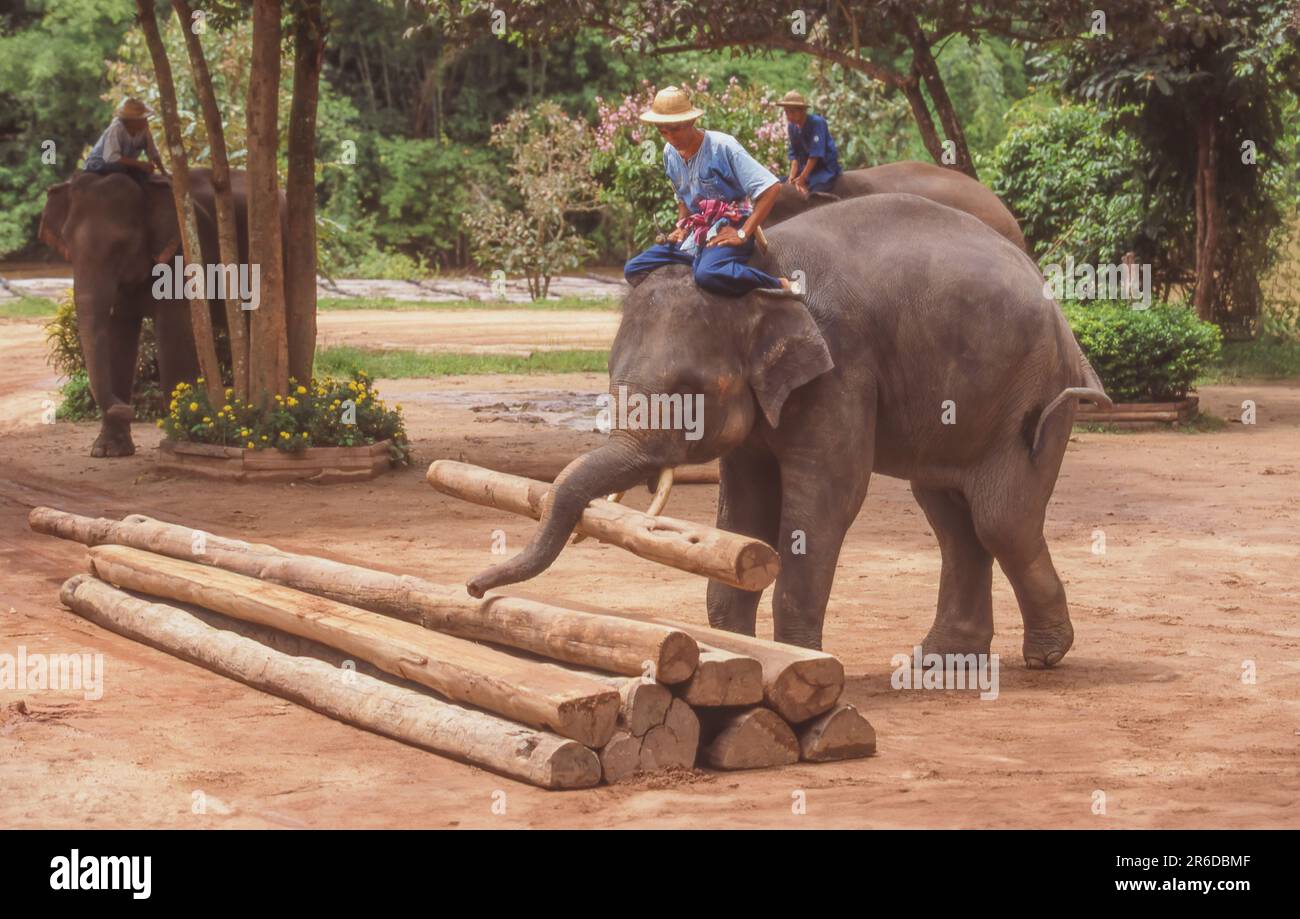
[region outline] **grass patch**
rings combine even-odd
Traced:
[[[618,311],[621,307],[619,297],[587,298],[568,296],[543,301],[516,303],[497,301],[462,300],[452,301],[410,301],[383,297],[319,298],[318,309],[322,311],[374,310],[420,311],[429,310],[489,310],[518,309],[548,311]]]
[[[43,297],[23,296],[15,300],[7,300],[0,301],[0,318],[46,317],[53,316],[57,308],[57,304],[53,301]]]
[[[1204,371],[1197,381],[1198,384],[1227,384],[1250,380],[1283,379],[1300,376],[1300,341],[1289,341],[1274,339],[1260,339],[1247,342],[1225,342],[1218,360]]]
[[[372,378],[396,379],[434,377],[456,375],[603,372],[607,370],[608,350],[581,350],[539,351],[527,356],[488,353],[422,352],[407,350],[370,350],[347,346],[335,346],[317,351],[315,366],[316,375],[350,376],[355,370],[363,370]]]

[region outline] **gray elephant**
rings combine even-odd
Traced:
[[[782,556],[773,601],[776,640],[812,648],[821,646],[824,615],[843,538],[865,498],[872,472],[907,480],[938,538],[942,559],[936,621],[922,644],[927,653],[986,653],[993,634],[991,571],[996,557],[1016,593],[1024,623],[1023,656],[1030,667],[1051,667],[1065,655],[1074,640],[1066,598],[1043,535],[1045,511],[1064,455],[1079,398],[1110,405],[1035,264],[1013,244],[967,214],[916,196],[887,194],[834,203],[773,228],[764,271],[804,271],[808,282],[806,303],[754,293],[738,299],[713,296],[694,286],[687,268],[657,269],[628,294],[609,360],[610,393],[701,395],[704,428],[691,440],[680,430],[615,428],[605,443],[566,466],[548,495],[539,528],[520,555],[477,575],[467,585],[471,594],[536,576],[555,560],[589,500],[652,479],[658,469],[721,458],[718,527],[769,541]],[[753,635],[759,595],[710,581],[706,594],[711,625]]]
[[[992,191],[974,179],[956,170],[918,161],[901,161],[869,168],[846,171],[837,178],[830,192],[814,193],[805,198],[790,184],[783,185],[765,226],[770,227],[811,209],[840,200],[878,194],[902,193],[918,195],[975,216],[1024,251],[1027,245],[1015,217]]]
[[[154,318],[161,383],[164,393],[170,393],[179,382],[196,380],[198,363],[192,332],[189,303],[183,299],[155,298],[152,270],[156,263],[169,263],[181,248],[170,181],[154,178],[143,184],[125,175],[83,173],[48,190],[39,237],[72,263],[78,329],[92,394],[101,412],[101,430],[90,451],[93,457],[127,456],[135,453],[129,425],[135,416],[131,403],[142,321],[146,316]],[[211,170],[191,169],[190,175],[202,250],[206,253],[218,252]],[[247,264],[246,174],[233,171],[232,184],[239,230],[240,261]],[[212,301],[214,325],[224,327],[224,311]]]

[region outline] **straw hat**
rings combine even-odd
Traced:
[[[810,106],[808,102],[797,90],[791,90],[775,103],[776,105],[784,108],[795,107],[806,109]]]
[[[133,98],[128,98],[118,107],[114,113],[116,117],[132,119],[137,118],[147,118],[152,114],[152,110],[140,100]]]
[[[688,92],[675,86],[669,86],[657,93],[650,109],[641,113],[639,117],[642,122],[653,124],[668,124],[694,121],[704,114],[704,111],[693,106]]]

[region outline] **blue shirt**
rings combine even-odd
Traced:
[[[114,118],[110,125],[102,134],[92,149],[86,160],[86,167],[99,167],[107,163],[114,163],[124,158],[136,160],[144,153],[157,157],[156,149],[153,145],[151,134],[147,127],[138,134],[132,135],[120,119]]]
[[[779,181],[774,175],[755,160],[732,136],[716,131],[706,131],[701,146],[687,162],[671,144],[666,144],[664,150],[665,172],[679,199],[691,213],[699,212],[699,200],[716,199],[733,204],[743,204],[746,198],[753,200]]]
[[[825,118],[821,115],[807,114],[802,127],[787,121],[788,145],[788,159],[797,161],[799,170],[803,168],[809,158],[816,157],[820,160],[817,167],[817,171],[827,170],[837,175],[841,172],[836,144],[829,131]]]

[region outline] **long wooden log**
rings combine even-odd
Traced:
[[[651,516],[603,499],[590,502],[576,528],[580,533],[617,546],[644,558],[749,591],[762,590],[774,581],[779,569],[779,555],[763,541],[688,521],[662,516]],[[425,478],[438,491],[473,503],[539,519],[550,484],[450,460],[440,460],[431,464]]]
[[[558,673],[543,664],[385,616],[237,574],[114,544],[90,548],[92,569],[102,579],[128,589],[202,606],[231,616],[275,628],[350,652],[388,672],[431,687],[454,701],[473,705],[535,727],[543,727],[592,747],[603,746],[613,734],[619,706],[618,691],[578,675]]]
[[[748,706],[763,701],[764,691],[762,665],[754,658],[702,644],[700,648],[699,664],[693,676],[677,688],[678,696],[691,705],[701,707]]]
[[[209,612],[198,614],[172,606],[138,599],[84,573],[65,581],[59,596],[70,609],[98,625],[264,691],[280,696],[339,720],[412,745],[462,760],[547,789],[587,788],[599,783],[601,773],[597,754],[577,742],[443,701],[420,691],[360,671],[341,678],[342,654],[299,638]],[[291,651],[270,646],[287,642],[297,646]],[[306,652],[331,655],[335,660],[322,660]],[[228,629],[215,624],[225,620]]]
[[[649,660],[660,683],[676,684],[693,675],[700,655],[695,641],[680,629],[564,607],[535,600],[492,595],[479,601],[467,595],[462,586],[445,586],[407,575],[398,575],[219,536],[135,514],[118,521],[72,514],[39,506],[29,513],[29,525],[34,531],[90,545],[118,544],[211,566],[287,586],[353,606],[393,616],[466,639],[504,645],[568,663],[629,676],[640,676]]]
[[[703,724],[705,740],[701,750],[701,761],[714,768],[727,770],[761,768],[791,764],[798,761],[800,753],[798,740],[788,724],[772,710],[760,706],[735,713],[705,716]]]

